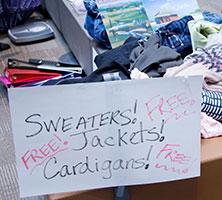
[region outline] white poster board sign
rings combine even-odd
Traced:
[[[21,197],[98,188],[126,185],[144,184],[176,180],[199,176],[200,172],[200,115],[201,77],[193,77],[187,78],[180,77],[176,78],[169,78],[119,81],[70,85],[9,89],[9,97],[13,132]]]

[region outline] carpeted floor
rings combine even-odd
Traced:
[[[0,200],[19,200],[19,191],[15,161],[14,148],[12,137],[11,123],[6,89],[0,84]],[[0,35],[0,41],[9,44],[11,48],[7,50],[0,52],[0,75],[3,71],[3,70],[7,63],[7,58],[15,58],[24,60],[28,60],[30,58],[36,58],[52,60],[58,60],[59,57],[66,55],[68,55],[70,51],[61,35],[59,33],[56,28],[50,20],[46,21],[51,25],[55,32],[56,38],[54,39],[30,45],[25,45],[19,46],[12,44],[6,34]],[[35,197],[22,199],[25,200],[43,200],[44,196],[39,197]]]

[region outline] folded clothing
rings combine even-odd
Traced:
[[[202,48],[206,47],[208,40],[209,35],[217,33],[219,33],[221,29],[222,31],[222,25],[216,24],[208,21],[202,20],[192,20],[188,22],[189,31],[190,31],[192,47],[193,51],[197,50],[196,49],[201,47]]]
[[[222,40],[221,43],[211,45],[205,48],[199,48],[194,52],[186,57],[184,60],[184,62],[191,60],[193,64],[200,63],[206,67],[204,68],[206,68],[214,72],[218,72],[218,73],[222,74]]]
[[[175,50],[170,48],[166,46],[161,46],[160,43],[160,39],[158,35],[156,34],[151,35],[148,40],[144,42],[139,46],[133,49],[130,56],[130,63],[131,61],[130,68],[131,70],[135,68],[136,68],[152,77],[161,77],[165,73],[166,69],[172,67],[180,65],[184,62],[183,61],[180,54],[175,51]]]
[[[220,92],[215,92],[206,90],[202,90],[202,96],[201,111],[206,113],[209,116],[218,121],[222,122],[222,93]]]
[[[211,91],[222,92],[222,74],[217,72],[212,71],[208,69],[201,63],[199,63],[193,64],[191,60],[189,60],[180,66],[167,69],[167,71],[164,75],[164,77],[170,77],[185,76],[202,75],[203,77],[202,87],[206,89]]]
[[[222,123],[217,121],[211,117],[207,115],[206,114],[206,113],[201,112],[201,134],[202,138],[210,138],[215,137],[222,136]]]
[[[188,27],[188,23],[190,20],[194,20],[192,16],[186,16],[178,20],[171,22],[168,24],[159,28],[156,32],[160,38],[160,44],[174,49],[179,53],[181,54],[182,58],[183,58],[191,53],[192,53],[192,49],[190,33]]]

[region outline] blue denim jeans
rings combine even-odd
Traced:
[[[164,46],[167,46],[174,49],[179,53],[181,54],[182,58],[183,58],[189,54],[192,53],[192,49],[190,33],[187,25],[188,21],[193,20],[193,17],[191,16],[186,16],[178,20],[172,22],[162,27],[161,27],[156,31],[158,35],[160,38],[160,44]]]
[[[85,20],[84,27],[92,38],[104,45],[107,48],[111,49],[111,45],[108,38],[105,27],[103,23],[101,15],[100,16],[99,11],[95,0],[84,0],[84,4],[87,11],[86,19]]]
[[[222,22],[222,14],[213,13],[208,11],[205,11],[202,13],[204,17],[204,20],[212,22],[217,24],[221,24]]]

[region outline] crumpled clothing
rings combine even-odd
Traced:
[[[222,31],[222,25],[216,24],[208,21],[200,20],[193,20],[188,22],[188,25],[191,37],[192,47],[193,51],[194,51],[198,48],[202,48],[206,47],[208,40],[209,35],[217,33],[219,33],[221,29]]]
[[[192,49],[190,33],[188,27],[188,23],[190,20],[194,20],[192,16],[186,16],[178,20],[171,22],[168,24],[159,28],[156,32],[160,38],[160,44],[174,49],[179,53],[181,54],[182,58],[183,58],[191,53],[192,53]]]
[[[101,14],[100,16],[99,11],[95,0],[84,0],[84,4],[87,11],[86,17],[85,20],[84,27],[92,38],[103,45],[107,48],[110,49],[112,48],[110,42],[104,25],[102,19]]]
[[[15,26],[24,22],[32,13],[40,4],[40,0],[0,0],[0,31],[5,31]]]
[[[132,51],[135,47],[139,46],[139,42],[140,40],[138,38],[130,37],[124,42],[124,44],[120,46],[104,52],[96,56],[94,60],[98,68],[110,66],[112,66],[113,62],[117,63],[120,65],[124,66],[128,69],[130,66],[130,60],[129,58]]]
[[[0,14],[3,13],[3,7],[2,0],[0,0]]]
[[[217,13],[213,13],[209,11],[204,11],[202,12],[204,19],[204,20],[218,24],[221,24],[222,22],[222,14]]]
[[[150,77],[146,74],[147,73],[142,72],[136,68],[135,68],[131,71],[130,76],[130,78],[133,79],[146,79]]]
[[[212,117],[208,116],[207,115],[207,114],[202,112],[201,115],[201,134],[202,138],[208,138],[217,137],[222,135],[222,123],[219,122],[213,119]]]
[[[130,63],[131,61],[130,68],[131,70],[135,68],[139,69],[141,71],[146,73],[151,77],[162,77],[165,72],[167,68],[177,66],[182,64],[183,62],[181,55],[174,50],[166,46],[161,46],[160,44],[160,40],[157,34],[154,34],[148,38],[148,40],[142,43],[139,46],[132,50],[130,57]]]
[[[222,31],[221,31],[218,33],[212,34],[208,36],[208,40],[207,43],[206,48],[212,46],[210,45],[221,44],[222,42]]]
[[[39,6],[40,4],[40,0],[0,0],[0,4],[2,5],[3,11],[8,13],[17,12],[33,9]]]
[[[220,43],[211,45],[211,46],[204,48],[199,48],[194,52],[185,58],[184,61],[185,62],[189,60],[191,60],[193,64],[200,63],[201,63],[208,69],[214,72],[222,73],[222,42]]]
[[[47,81],[43,84],[41,85],[54,85],[71,84],[80,83],[99,82],[115,80],[125,80],[130,79],[130,73],[127,68],[118,64],[118,63],[113,62],[112,65],[103,67],[97,69],[87,76],[82,78],[78,78],[78,79],[71,77],[66,78],[62,80],[49,81]],[[109,80],[106,79],[108,78]]]
[[[215,72],[210,70],[207,68],[201,63],[199,63],[193,64],[191,60],[189,60],[180,66],[167,69],[167,71],[164,76],[165,77],[170,77],[185,76],[202,75],[203,77],[202,87],[208,90],[218,92],[222,92],[222,73]]]
[[[86,9],[88,13],[88,14],[97,16],[98,14],[99,16],[99,12],[96,2],[96,0],[85,0],[83,1]]]
[[[103,23],[100,15],[96,16],[87,14],[86,17],[84,27],[87,31],[90,36],[98,42],[105,46],[106,48],[110,49],[112,48],[107,35],[104,24]]]

